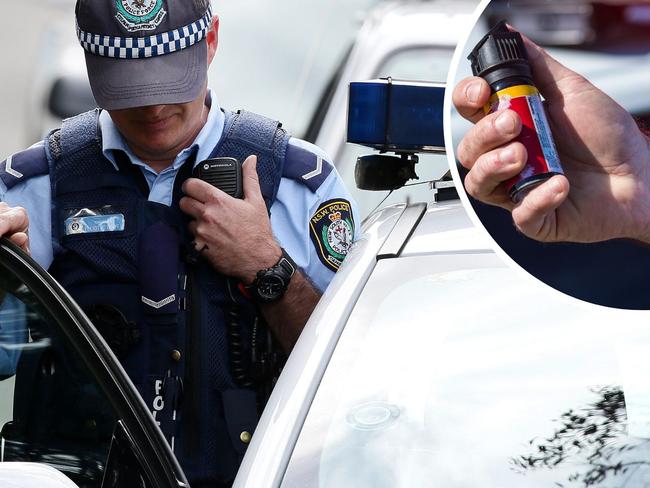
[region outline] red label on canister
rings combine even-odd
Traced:
[[[506,187],[511,199],[516,200],[517,192],[541,182],[555,174],[563,174],[558,154],[555,146],[539,92],[533,85],[517,85],[500,90],[492,95],[484,110],[488,114],[499,110],[510,109],[516,112],[521,118],[522,126],[521,133],[515,140],[521,142],[527,150],[528,158],[525,166],[520,174],[506,182]]]

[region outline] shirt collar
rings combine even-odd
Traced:
[[[212,92],[208,89],[208,99],[209,111],[207,121],[191,145],[180,152],[176,157],[171,166],[163,171],[177,171],[188,158],[196,151],[196,159],[194,165],[208,158],[221,138],[225,123],[225,116]],[[102,143],[102,153],[113,165],[117,169],[119,169],[115,157],[115,151],[123,151],[134,165],[140,166],[149,171],[154,172],[151,168],[132,152],[106,110],[102,110],[99,119],[99,125]]]

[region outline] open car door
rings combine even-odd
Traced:
[[[7,240],[1,239],[0,248],[0,480],[4,471],[11,472],[13,481],[24,467],[56,469],[81,488],[176,488],[189,486],[173,454],[147,408],[110,349],[78,306],[53,278],[28,256]],[[46,479],[38,488],[63,485],[57,484],[48,485]],[[26,481],[20,487],[36,486]]]

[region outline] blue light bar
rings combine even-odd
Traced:
[[[348,124],[347,141],[385,151],[426,152],[444,152],[443,116],[444,84],[414,81],[393,80],[391,78],[351,83],[349,91]]]

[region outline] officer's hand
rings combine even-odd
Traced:
[[[236,199],[200,179],[189,178],[182,187],[186,196],[180,200],[180,208],[194,219],[189,226],[190,231],[195,237],[196,247],[199,250],[208,245],[201,255],[209,261],[215,269],[225,275],[235,277],[247,284],[252,282],[258,271],[275,265],[281,257],[281,249],[273,235],[270,221],[265,203],[260,190],[258,175],[256,170],[257,160],[256,156],[249,156],[243,164],[243,181],[244,199]]]
[[[0,202],[0,235],[8,238],[17,245],[21,247],[25,252],[29,253],[29,244],[28,233],[29,221],[27,213],[22,207],[11,207],[4,202]]]
[[[459,113],[475,124],[458,145],[457,157],[462,165],[470,170],[465,180],[466,191],[478,200],[510,210],[516,227],[527,236],[542,241],[562,241],[591,242],[620,237],[628,237],[650,242],[650,141],[641,132],[630,115],[614,101],[584,78],[560,64],[542,49],[524,37],[533,70],[535,84],[545,98],[548,117],[566,176],[555,176],[533,189],[517,204],[512,203],[506,193],[504,182],[521,171],[528,155],[520,142],[512,142],[521,130],[521,120],[515,112],[507,110],[484,116],[482,108],[488,101],[490,89],[486,81],[475,77],[464,79],[455,87],[452,98]]]

